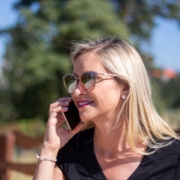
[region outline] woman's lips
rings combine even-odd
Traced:
[[[79,108],[89,105],[93,103],[93,101],[78,101],[78,108]]]

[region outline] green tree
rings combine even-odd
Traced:
[[[143,40],[148,41],[151,36],[152,29],[153,29],[156,24],[155,23],[155,18],[158,17],[166,19],[169,19],[177,21],[177,23],[180,23],[180,1],[178,0],[160,0],[156,1],[140,0],[103,0],[99,1],[92,1],[93,4],[96,9],[98,5],[98,7],[100,12],[105,10],[102,8],[104,7],[100,4],[106,2],[112,3],[111,4],[116,14],[118,15],[119,21],[123,21],[126,25],[130,31],[131,36],[136,39],[137,39],[137,42],[141,40]],[[42,4],[43,0],[21,0],[17,3],[15,7],[18,8],[25,7],[29,7],[33,5],[31,4],[37,3]],[[57,4],[57,9],[58,7],[60,11],[62,6],[66,6],[70,1],[71,0],[54,0],[49,3],[53,4]],[[88,2],[84,1],[84,4],[88,5]],[[107,18],[108,14],[105,14],[106,19]],[[74,0],[75,4],[77,0]],[[102,24],[103,21],[99,23]]]
[[[118,12],[120,18],[124,20],[123,21],[130,29],[130,34],[132,35],[139,40],[148,40],[151,36],[152,29],[153,29],[156,24],[155,23],[155,18],[158,17],[166,19],[169,19],[177,21],[177,23],[180,23],[180,1],[178,0],[159,0],[155,1],[141,0],[111,0],[116,4],[117,14]]]
[[[49,104],[64,94],[65,94],[61,79],[62,75],[72,70],[71,64],[69,58],[69,42],[73,40],[80,40],[84,38],[89,38],[109,35],[119,37],[130,37],[142,55],[146,66],[152,66],[153,60],[151,56],[143,52],[141,48],[142,42],[150,39],[152,30],[155,25],[155,18],[158,17],[175,20],[180,23],[180,0],[163,0],[155,1],[133,0],[70,0],[19,0],[15,7],[19,16],[18,22],[14,27],[0,31],[9,35],[5,57],[5,61],[3,65],[3,77],[7,80],[8,88],[0,87],[2,89],[0,93],[1,103],[6,110],[9,108],[9,113],[0,116],[5,119],[25,118],[40,117],[46,120]],[[8,112],[1,109],[0,113]]]
[[[5,90],[1,90],[3,93],[8,92],[8,101],[11,106],[16,118],[30,118],[37,117],[45,119],[47,118],[48,108],[49,104],[65,94],[61,78],[63,74],[73,71],[69,58],[70,44],[68,43],[72,40],[81,40],[86,37],[89,38],[107,35],[128,37],[128,29],[121,20],[119,20],[112,6],[108,1],[96,0],[88,0],[84,1],[80,0],[72,0],[64,1],[56,0],[52,1],[48,0],[32,1],[22,1],[16,5],[19,15],[19,20],[15,26],[1,32],[8,33],[10,37],[7,45],[5,57],[5,62],[3,66],[3,75],[8,81],[9,87]],[[9,117],[7,113],[5,117]]]
[[[162,97],[164,100],[168,108],[178,109],[179,108],[180,110],[180,76],[179,74],[176,78],[172,79],[169,81],[162,84],[161,89],[161,93]]]
[[[150,0],[111,0],[109,1],[113,2],[117,13],[120,19],[124,20],[123,21],[129,29],[130,35],[132,40],[136,45],[136,46],[141,54],[146,65],[149,68],[153,67],[153,55],[144,51],[143,47],[151,39],[152,31],[157,24],[156,23],[156,18],[160,18],[166,20],[172,20],[180,24],[180,0],[154,0],[156,1]]]

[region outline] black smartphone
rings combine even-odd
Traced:
[[[62,112],[63,117],[64,115],[65,121],[65,122],[69,130],[73,130],[76,126],[81,120],[79,116],[79,112],[73,101],[72,100],[69,104],[68,109],[68,111],[64,112]]]

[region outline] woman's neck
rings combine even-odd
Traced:
[[[95,125],[94,138],[94,148],[100,153],[102,153],[108,156],[114,156],[120,153],[124,152],[129,151],[129,147],[125,137],[125,127],[123,121],[119,126],[110,128],[107,124]]]

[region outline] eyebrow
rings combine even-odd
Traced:
[[[72,72],[72,74],[78,77],[78,75],[76,73]]]

